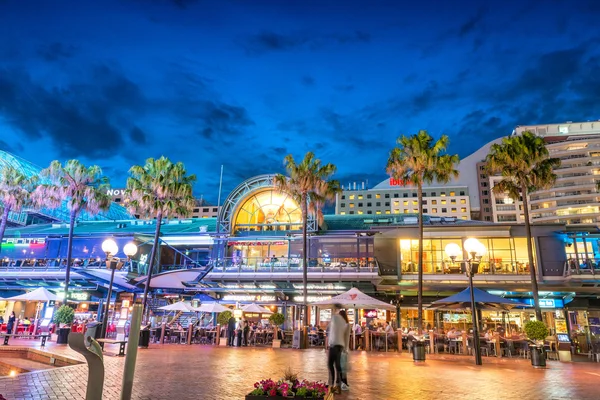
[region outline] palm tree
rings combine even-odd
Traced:
[[[330,163],[323,165],[319,159],[315,159],[314,153],[308,151],[302,160],[298,165],[291,154],[284,157],[284,164],[288,175],[276,174],[273,183],[278,190],[291,196],[300,205],[302,216],[303,254],[303,304],[307,306],[307,268],[308,264],[307,225],[309,212],[315,214],[318,220],[322,222],[322,207],[325,203],[334,199],[337,192],[341,192],[339,182],[329,179],[336,171],[336,166]]]
[[[38,177],[34,175],[30,177],[26,175],[18,169],[12,166],[6,165],[0,171],[0,202],[4,208],[0,225],[0,251],[9,215],[11,211],[19,212],[25,206],[31,204],[31,195],[35,188],[38,182]]]
[[[452,177],[458,177],[456,166],[459,161],[458,155],[452,155],[444,154],[449,142],[448,136],[444,135],[436,141],[424,130],[420,130],[417,134],[409,136],[402,136],[397,140],[398,146],[391,150],[387,165],[387,172],[393,178],[400,180],[405,185],[413,185],[417,187],[419,222],[418,282],[418,333],[422,335],[423,319],[422,299],[423,293],[423,213],[422,188],[424,183],[431,183],[435,180],[440,183],[447,183]]]
[[[528,258],[536,316],[538,320],[542,320],[536,275],[534,266],[531,227],[529,212],[528,198],[529,194],[538,190],[550,188],[554,183],[556,179],[553,169],[560,166],[560,159],[551,157],[543,139],[526,130],[522,135],[511,136],[503,139],[501,144],[493,144],[486,159],[487,163],[486,168],[489,175],[500,174],[504,178],[495,184],[492,190],[497,194],[505,194],[517,202],[522,197],[527,239]]]
[[[33,194],[34,204],[51,208],[57,208],[65,204],[69,212],[69,226],[65,285],[65,302],[68,298],[74,230],[76,220],[83,210],[92,216],[110,207],[111,200],[107,193],[109,185],[108,178],[102,175],[102,169],[96,165],[87,167],[78,160],[68,160],[63,166],[58,160],[52,161],[49,167],[41,171],[41,176],[49,182],[39,185]]]
[[[164,156],[158,159],[148,158],[144,166],[134,165],[129,172],[132,177],[128,177],[125,195],[129,200],[128,209],[144,217],[153,217],[157,220],[153,244],[148,263],[148,269],[143,298],[143,311],[146,310],[147,298],[158,248],[162,219],[174,216],[186,217],[192,212],[195,202],[192,191],[193,183],[197,180],[195,175],[188,175],[183,162],[174,163]]]

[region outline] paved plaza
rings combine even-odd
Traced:
[[[600,364],[588,362],[564,363],[549,361],[548,368],[543,370],[531,368],[529,360],[484,358],[484,367],[476,367],[469,356],[430,356],[427,362],[415,365],[408,354],[353,352],[350,359],[352,370],[349,375],[351,391],[335,397],[341,399],[433,399],[437,400],[468,398],[472,400],[507,399],[599,399],[597,384],[600,380]],[[279,378],[286,367],[291,367],[301,377],[312,380],[326,380],[325,352],[321,349],[302,350],[259,348],[229,348],[194,345],[156,345],[139,352],[134,385],[134,399],[202,399],[211,400],[242,399],[251,389],[254,382],[263,378]],[[71,366],[0,378],[0,393],[8,399],[85,399],[86,365]],[[105,356],[106,376],[104,400],[119,399],[124,358]],[[79,355],[64,346],[51,343],[46,350],[79,359]],[[15,340],[10,344],[32,346],[32,341]],[[117,351],[108,346],[107,351]]]

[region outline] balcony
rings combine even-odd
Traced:
[[[230,257],[213,262],[215,263],[212,273],[230,273],[234,274],[253,273],[298,273],[303,271],[301,258],[291,257],[273,258],[269,259],[246,257]],[[375,258],[309,258],[307,271],[318,273],[334,272],[341,273],[374,273],[378,272],[378,264]]]
[[[598,275],[600,278],[600,259],[587,259],[583,260],[581,259],[577,260],[572,258],[565,262],[564,276],[590,275],[594,276]]]

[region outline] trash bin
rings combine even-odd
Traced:
[[[150,337],[150,329],[147,327],[143,327],[140,331],[139,342],[138,346],[142,348],[147,348],[149,347]]]
[[[88,339],[86,338],[90,337],[94,339],[97,339],[101,337],[102,329],[101,330],[102,325],[100,322],[95,321],[88,323],[86,326],[86,331],[84,335],[84,343],[88,344]]]
[[[413,344],[413,360],[416,361],[424,361],[426,360],[425,349],[425,343],[422,341],[416,340]]]

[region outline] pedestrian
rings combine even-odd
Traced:
[[[244,340],[243,342],[246,347],[248,346],[248,336],[250,329],[248,320],[244,320],[244,325],[243,332]]]
[[[227,336],[228,334],[228,346],[233,346],[234,342],[235,333],[236,321],[234,316],[232,315],[228,321]]]
[[[244,322],[243,318],[240,318],[237,322],[236,326],[237,336],[237,347],[242,347],[242,340],[243,334]]]
[[[339,315],[343,318],[346,323],[345,334],[345,340],[344,349],[342,353],[341,360],[341,390],[349,390],[349,387],[347,379],[348,365],[348,354],[350,339],[350,327],[349,320],[347,314],[345,310],[340,310]]]
[[[7,334],[12,334],[13,332],[13,328],[15,323],[16,317],[14,311],[13,312],[12,311],[8,320],[7,327]]]
[[[328,384],[331,393],[341,393],[341,387],[342,383],[341,374],[341,355],[346,343],[346,332],[348,325],[344,319],[339,313],[341,309],[341,305],[335,304],[333,308],[332,318],[328,327],[329,333],[329,347],[327,364],[328,362],[329,376]]]

